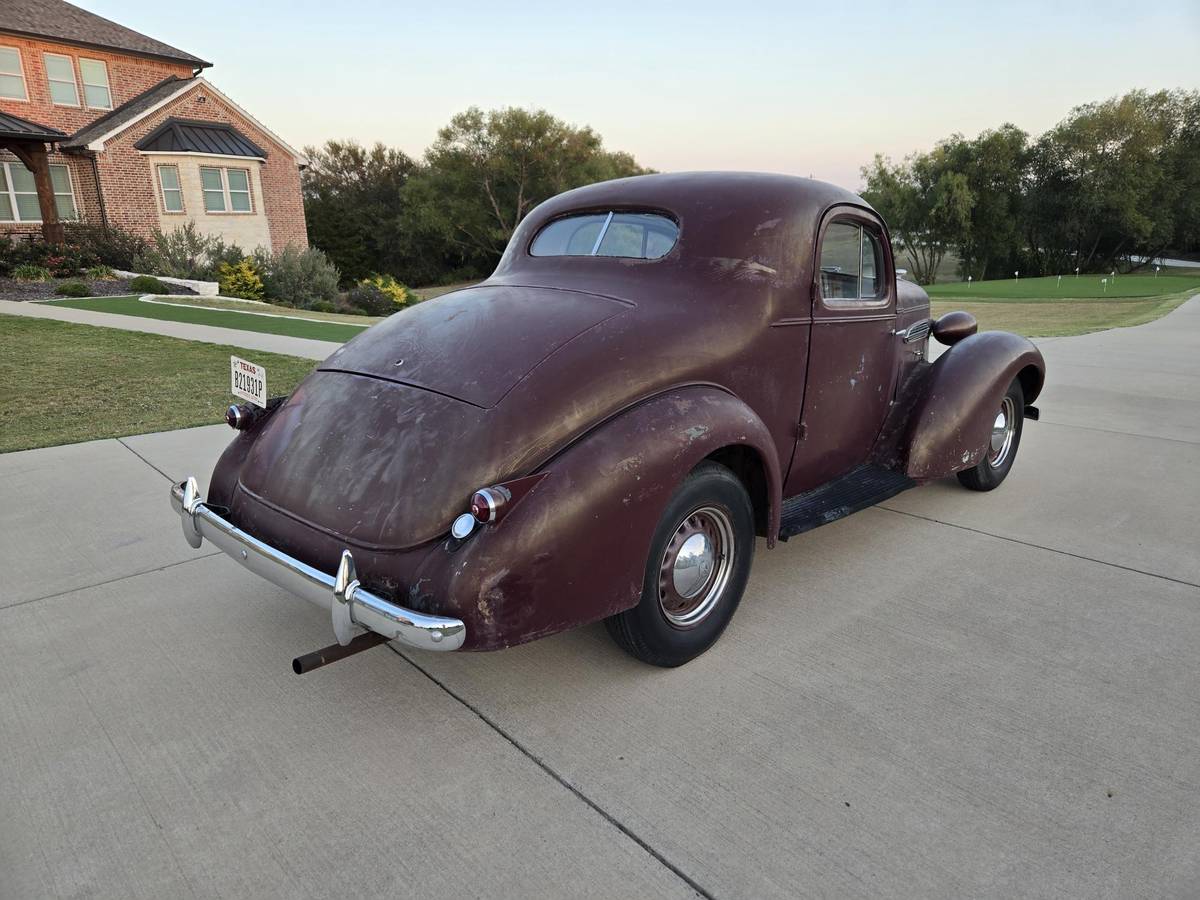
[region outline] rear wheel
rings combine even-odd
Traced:
[[[1024,415],[1024,403],[1023,390],[1019,380],[1014,380],[1002,400],[995,417],[985,458],[975,467],[957,473],[958,480],[967,488],[979,491],[988,491],[1000,486],[1012,467],[1021,439]]]
[[[753,508],[744,486],[727,467],[707,461],[691,472],[669,502],[651,540],[641,599],[637,606],[606,619],[606,627],[618,645],[635,657],[653,665],[667,667],[680,666],[704,652],[716,641],[734,614],[745,587],[753,556],[755,535]]]

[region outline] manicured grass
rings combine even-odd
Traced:
[[[157,298],[154,302],[209,309],[236,311],[242,313],[263,314],[324,322],[335,322],[364,327],[383,321],[383,317],[364,316],[342,313],[330,313],[298,309],[268,304],[254,303],[227,297],[195,296],[172,296]]]
[[[970,285],[961,281],[937,283],[926,288],[932,299],[955,298],[979,302],[1016,300],[1028,302],[1053,302],[1065,299],[1095,299],[1099,300],[1160,297],[1189,291],[1194,294],[1200,292],[1200,272],[1192,275],[1161,274],[1156,278],[1153,273],[1143,274],[1118,275],[1105,286],[1100,275],[1064,275],[1060,281],[1055,277],[1008,279],[977,282]]]
[[[0,452],[25,449],[222,422],[225,408],[235,400],[230,393],[230,355],[239,355],[266,367],[269,395],[288,394],[317,364],[311,360],[142,333],[0,314],[0,385]]]
[[[1147,323],[1166,314],[1200,291],[1200,273],[1160,274],[1157,278],[1152,274],[1119,275],[1105,287],[1100,276],[1088,275],[1040,278],[998,280],[975,283],[969,287],[963,282],[934,284],[926,288],[931,297],[931,312],[935,317],[954,309],[964,309],[978,318],[980,330],[1006,330],[1032,337],[1064,336]]]
[[[977,318],[980,330],[1004,330],[1030,337],[1069,336],[1113,328],[1144,324],[1161,317],[1183,303],[1190,295],[1185,293],[1169,297],[1137,300],[1036,302],[972,302],[931,300],[931,314],[934,318],[953,310],[965,310]]]
[[[365,320],[362,325],[315,320],[279,314],[259,315],[222,309],[211,309],[187,305],[167,305],[173,302],[142,302],[135,296],[121,296],[74,299],[62,299],[51,301],[47,305],[135,316],[146,318],[182,322],[342,343],[360,334],[371,323]]]

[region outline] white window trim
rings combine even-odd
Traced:
[[[233,165],[231,166],[199,166],[200,170],[211,169],[219,172],[222,186],[222,190],[225,206],[225,210],[209,210],[204,202],[204,194],[216,190],[206,190],[203,185],[203,175],[200,176],[201,186],[201,199],[205,214],[210,215],[252,215],[257,212],[254,199],[254,182],[251,171],[248,167]],[[246,173],[247,183],[247,191],[231,192],[227,175],[229,169],[237,169]],[[236,210],[232,208],[231,193],[246,193],[250,208],[246,210]]]
[[[82,91],[81,101],[88,109],[99,109],[112,110],[115,106],[114,98],[111,83],[111,74],[105,60],[80,56],[79,72]],[[104,85],[96,84],[90,84],[86,81],[82,64],[84,61],[96,63],[103,67],[105,75],[105,81]],[[85,88],[89,87],[102,87],[108,92],[109,102],[108,106],[95,106],[87,102]]]
[[[137,150],[139,154],[146,156],[197,157],[223,161],[252,162],[266,163],[266,157],[250,156],[232,156],[228,154],[209,153],[198,151],[157,151]],[[229,168],[240,168],[244,166],[230,165]],[[217,166],[204,166],[208,168]]]
[[[17,55],[18,65],[19,72],[15,74],[20,78],[25,96],[23,98],[5,97],[0,98],[0,101],[7,102],[17,102],[30,103],[29,99],[28,80],[24,71],[23,61],[23,56],[20,48],[8,45],[0,45],[0,49],[7,49],[15,51]],[[15,73],[7,73],[3,73],[11,76]]]
[[[43,51],[43,62],[47,80],[48,92],[52,105],[71,108],[80,108],[82,104],[79,80],[76,72],[74,59],[68,55]],[[49,68],[44,62],[52,57],[66,60],[70,69],[72,78],[71,83],[75,92],[76,102],[72,103],[66,103],[54,100],[51,85],[68,83],[61,79],[55,79],[50,76]]]
[[[155,164],[155,174],[158,182],[160,198],[163,214],[168,215],[187,215],[187,206],[184,197],[182,178],[177,164],[169,163]],[[163,168],[171,168],[175,170],[177,181],[180,186],[176,189],[171,189],[179,194],[181,208],[177,210],[172,210],[167,207],[166,196],[167,190],[161,176]]]
[[[25,197],[29,192],[16,192],[11,173],[11,166],[15,164],[24,167],[19,161],[0,161],[0,167],[5,168],[5,181],[7,185],[6,195],[8,196],[12,209],[14,218],[10,220],[0,220],[0,223],[7,225],[18,224],[42,224],[43,220],[40,217],[36,219],[22,219],[16,200],[18,193]],[[51,168],[56,167],[65,169],[67,173],[69,190],[75,214],[74,218],[69,219],[60,217],[61,222],[75,222],[82,221],[79,211],[78,201],[74,192],[73,177],[70,166],[63,163],[50,163]],[[61,196],[59,192],[55,192],[55,197]]]

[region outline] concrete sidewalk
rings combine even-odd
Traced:
[[[0,300],[0,314],[18,315],[163,335],[184,339],[271,352],[318,360],[323,360],[342,345],[338,343],[203,325],[52,306],[40,303]]]
[[[0,456],[0,732],[6,741],[0,783],[0,896],[301,896],[1107,897],[1200,895],[1200,674],[1200,297],[1153,325],[1043,343],[1051,379],[1008,482],[990,495],[967,493],[952,481],[928,486],[759,554],[744,602],[718,646],[681,670],[652,670],[621,654],[597,625],[496,654],[425,655],[379,648],[299,679],[289,671],[291,657],[331,641],[327,614],[248,575],[228,558],[187,548],[166,500],[170,480],[208,473],[230,433],[223,425]]]

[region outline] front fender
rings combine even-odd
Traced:
[[[769,535],[779,531],[780,466],[768,430],[756,414],[739,398],[710,386],[679,388],[643,402],[606,421],[571,444],[540,469],[547,475],[498,523],[481,527],[450,555],[432,555],[418,580],[447,600],[454,612],[468,622],[466,649],[494,649],[524,642],[614,614],[635,605],[640,599],[650,540],[665,506],[679,484],[696,465],[716,451],[735,444],[749,447],[760,457],[767,487]]]
[[[1019,377],[1025,390],[1025,403],[1032,403],[1044,384],[1045,366],[1041,351],[1026,338],[1008,332],[992,331],[972,335],[953,345],[932,364],[914,404],[902,445],[905,475],[917,480],[937,479],[976,465],[984,458],[993,421],[1004,394],[1014,379]]]

